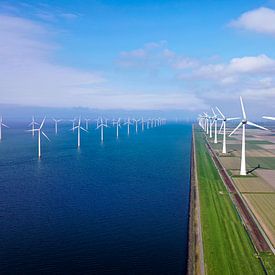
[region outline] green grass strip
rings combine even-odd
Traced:
[[[205,269],[207,274],[264,274],[264,270],[245,229],[229,196],[223,195],[228,193],[210,156],[205,146],[202,132],[195,131],[197,166],[197,170],[199,185],[201,211],[202,233],[203,237],[204,255]]]

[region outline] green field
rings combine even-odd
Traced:
[[[259,163],[261,166],[261,168],[270,169],[275,169],[275,158],[269,157],[247,157],[247,160],[248,164],[252,167],[256,167]]]
[[[195,130],[197,170],[199,185],[201,216],[205,268],[206,274],[264,274],[263,268],[258,258],[247,233],[243,226],[241,221],[235,209],[227,191],[216,169],[210,156],[207,151],[203,138],[203,134]]]

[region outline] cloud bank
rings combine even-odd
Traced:
[[[240,17],[230,23],[230,26],[246,30],[264,34],[269,35],[275,35],[275,10],[268,8],[264,7],[260,7],[260,8],[243,13]]]

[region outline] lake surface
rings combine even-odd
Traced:
[[[72,125],[62,123],[58,136],[54,134],[53,123],[50,121],[45,124],[45,131],[52,142],[42,138],[42,160],[37,160],[37,138],[24,131],[26,124],[9,123],[12,128],[3,130],[3,139],[0,145],[0,270],[1,274],[114,274],[182,274],[186,271],[187,249],[189,190],[191,136],[191,125],[169,124],[146,130],[135,135],[133,126],[130,138],[126,134],[126,127],[121,127],[121,137],[116,141],[114,128],[107,128],[104,145],[100,143],[99,131],[94,131],[95,125],[91,126],[89,133],[81,132],[81,150],[76,150],[77,134],[69,131]]]

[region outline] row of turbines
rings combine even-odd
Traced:
[[[128,118],[123,120],[121,118],[113,119],[108,125],[108,119],[98,118],[96,120],[96,126],[95,130],[100,130],[100,139],[103,144],[104,140],[104,128],[110,127],[114,127],[116,132],[116,138],[119,139],[119,130],[123,125],[127,125],[127,134],[129,137],[130,133],[131,125],[134,125],[136,134],[138,133],[139,125],[141,125],[141,129],[142,133],[145,129],[148,129],[160,126],[166,124],[166,119],[162,118],[150,118],[145,120],[144,118],[138,119],[132,119]],[[39,124],[32,115],[32,120],[28,126],[32,128],[26,132],[31,132],[33,137],[37,132],[38,140],[38,158],[41,158],[41,135],[45,137],[49,142],[50,140],[49,138],[43,130],[46,118],[45,116],[41,123]],[[80,148],[81,142],[81,130],[88,133],[89,127],[89,122],[92,119],[84,118],[85,124],[85,129],[82,125],[82,121],[80,116],[77,120],[76,118],[68,121],[72,122],[72,126],[71,131],[77,131],[77,148]],[[55,133],[57,136],[58,132],[58,127],[59,123],[66,120],[61,119],[57,119],[53,118]],[[2,139],[2,127],[8,128],[10,127],[3,123],[3,119],[1,115],[0,120],[0,142]]]
[[[240,175],[247,176],[246,163],[246,129],[247,125],[253,126],[262,130],[269,130],[264,127],[252,122],[248,120],[245,110],[242,97],[240,97],[241,110],[242,112],[242,117],[226,117],[217,106],[216,109],[219,115],[211,107],[213,115],[209,115],[205,112],[199,115],[198,120],[200,126],[210,138],[213,138],[213,125],[214,127],[214,143],[217,144],[218,142],[217,137],[218,133],[221,134],[223,133],[222,153],[225,154],[227,153],[226,140],[226,134],[227,136],[226,128],[227,122],[235,120],[241,120],[237,126],[229,135],[229,137],[233,135],[241,126],[242,128],[242,143],[241,160]],[[263,116],[262,118],[271,120],[275,120],[275,117]],[[219,133],[217,129],[218,125],[218,121],[222,121],[221,122]]]

